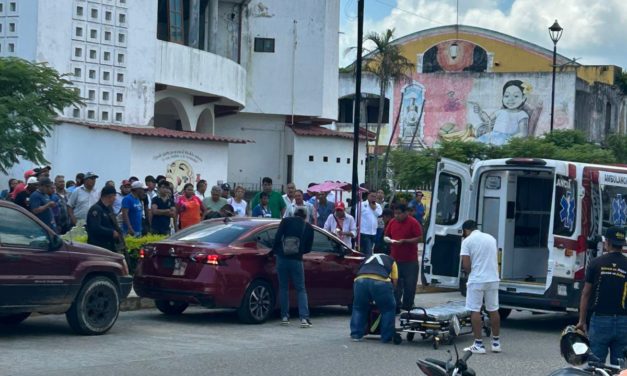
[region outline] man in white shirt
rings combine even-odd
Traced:
[[[461,244],[461,251],[462,265],[468,276],[466,302],[466,309],[471,311],[471,321],[475,340],[473,345],[464,350],[477,354],[485,354],[486,350],[482,340],[482,327],[481,308],[484,303],[490,317],[492,332],[492,352],[501,352],[499,333],[500,329],[500,321],[498,296],[499,286],[498,253],[496,239],[489,234],[483,233],[477,229],[477,222],[468,219],[462,226],[464,240]]]
[[[366,201],[361,203],[360,212],[360,251],[367,257],[372,254],[375,241],[378,223],[378,218],[382,213],[382,207],[376,201],[376,193],[370,192]]]
[[[313,205],[308,202],[304,201],[304,193],[300,190],[295,190],[294,194],[294,198],[291,204],[287,205],[283,218],[291,217],[295,215],[297,209],[302,208],[306,211],[306,215],[305,222],[313,224],[314,220],[314,215],[318,216],[314,209]]]
[[[285,201],[286,207],[287,208],[291,207],[290,206],[294,201],[294,195],[296,190],[295,185],[292,181],[286,185],[286,193],[282,195],[283,200]]]
[[[98,191],[94,188],[96,180],[99,176],[92,172],[88,172],[84,174],[84,181],[82,186],[78,187],[75,191],[71,193],[68,199],[68,213],[72,224],[77,225],[77,222],[85,223],[87,215],[89,209],[99,201],[100,195]]]
[[[345,212],[345,204],[341,201],[335,204],[335,214],[328,216],[326,221],[324,224],[324,229],[337,235],[348,247],[352,249],[352,239],[356,237],[356,223],[353,217],[349,214]]]

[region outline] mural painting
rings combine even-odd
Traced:
[[[393,136],[397,144],[408,145],[407,137],[416,116],[413,110],[424,101],[424,109],[414,145],[417,148],[436,145],[442,140],[456,140],[481,142],[494,145],[503,145],[513,138],[541,135],[548,131],[550,121],[551,75],[543,73],[497,74],[461,73],[444,75],[438,74],[415,74],[413,85],[395,88],[395,97],[400,99],[401,91],[405,92],[400,115],[401,129]],[[568,103],[574,103],[576,77],[572,76],[561,76],[556,83],[556,103],[554,129],[573,129],[573,107]],[[411,87],[421,88],[422,97],[412,96]]]
[[[460,72],[464,71],[473,72],[483,72],[487,71],[488,63],[488,54],[483,48],[467,41],[456,40],[442,42],[430,48],[424,53],[422,61],[422,73],[449,72]],[[452,45],[457,55],[453,58],[450,53]]]
[[[181,192],[184,186],[188,183],[196,184],[200,179],[200,174],[195,174],[193,166],[194,164],[202,162],[202,158],[195,154],[188,151],[180,150],[182,151],[169,151],[153,156],[153,160],[159,160],[165,164],[165,172],[166,180],[173,184],[176,192]]]
[[[423,86],[416,83],[412,83],[403,89],[403,99],[401,116],[402,120],[401,127],[401,143],[408,145],[412,142],[420,144],[424,138],[423,121],[422,117],[424,110],[424,97],[425,91]]]

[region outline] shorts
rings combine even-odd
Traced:
[[[473,312],[480,312],[481,308],[484,303],[487,311],[490,312],[498,311],[499,307],[499,302],[498,298],[499,290],[499,282],[488,282],[484,283],[467,283],[466,302],[466,310]]]

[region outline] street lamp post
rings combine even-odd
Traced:
[[[549,29],[549,33],[550,37],[554,44],[553,55],[552,85],[551,100],[551,106],[550,129],[550,133],[554,132],[553,131],[554,123],[554,113],[555,91],[556,65],[556,49],[557,43],[562,35],[563,29],[558,23],[556,19],[554,23]]]

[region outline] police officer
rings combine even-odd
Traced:
[[[380,326],[381,328],[381,341],[385,343],[392,341],[395,333],[395,313],[396,303],[394,291],[398,277],[397,265],[392,257],[381,253],[375,253],[363,262],[358,271],[354,283],[354,298],[352,315],[350,325],[352,341],[360,341],[364,336],[370,309],[370,302],[374,301],[381,314]]]
[[[122,233],[112,209],[116,196],[116,191],[114,187],[109,186],[105,186],[101,192],[100,200],[88,210],[86,226],[88,237],[88,243],[97,246],[119,253],[125,253],[125,245]]]
[[[585,330],[585,326],[588,307],[590,306],[593,312],[588,330],[591,350],[603,363],[607,356],[609,347],[610,357],[610,362],[618,366],[618,359],[622,357],[623,348],[627,347],[627,258],[622,253],[622,249],[625,244],[626,233],[623,227],[609,227],[606,232],[604,246],[607,253],[591,261],[586,271],[585,284],[581,296],[578,329]],[[591,296],[595,297],[589,306],[589,301]]]

